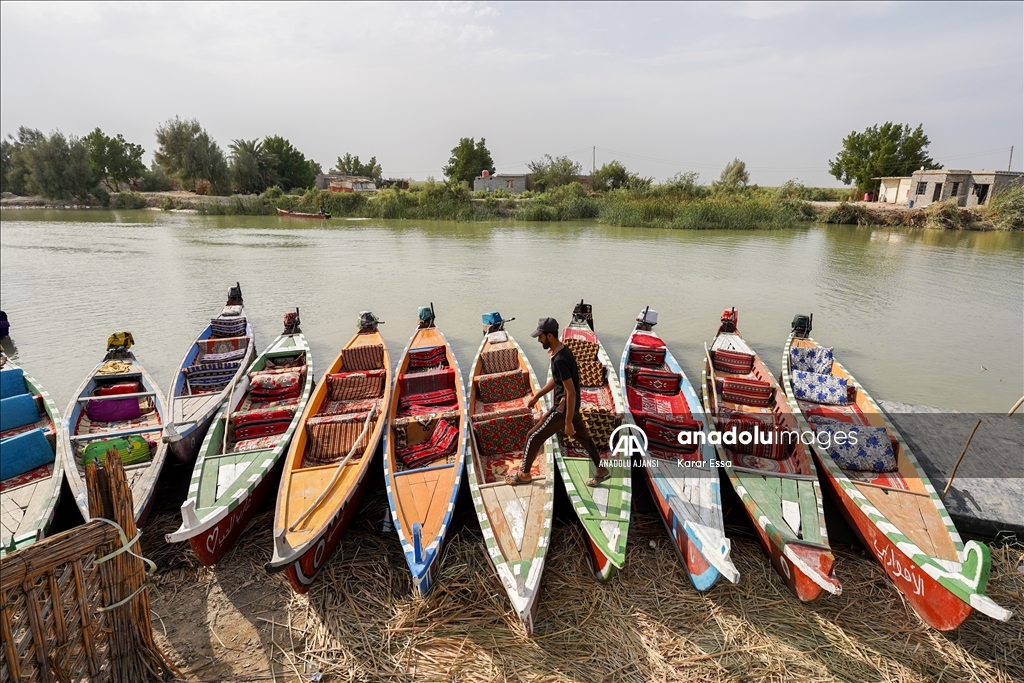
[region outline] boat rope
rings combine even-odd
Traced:
[[[354,441],[350,451],[339,463],[331,480],[314,502],[288,527],[288,531],[293,532],[327,496],[340,478],[345,466],[358,450],[359,446],[367,432],[374,416],[378,409],[378,403],[375,402],[373,406],[368,410],[366,419],[359,435]]]
[[[142,534],[141,530],[137,530],[136,535],[129,541],[123,527],[113,520],[101,517],[93,517],[88,521],[100,521],[115,527],[121,540],[121,547],[95,560],[96,565],[106,562],[125,552],[143,561],[149,569],[149,572],[156,572],[157,566],[153,561],[134,552],[130,548],[138,541]],[[129,602],[146,588],[148,582],[144,581],[138,588],[125,598],[113,604],[96,608],[98,612],[104,612],[112,610]]]

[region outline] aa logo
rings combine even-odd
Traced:
[[[609,447],[611,454],[611,458],[631,459],[635,457],[646,458],[648,443],[647,435],[640,427],[630,424],[623,424],[616,428],[609,437]]]

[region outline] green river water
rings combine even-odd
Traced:
[[[596,330],[613,359],[618,359],[637,313],[647,304],[660,312],[659,332],[695,384],[699,378],[704,343],[712,341],[722,309],[736,306],[743,336],[777,374],[792,315],[814,312],[814,339],[835,348],[836,356],[876,398],[975,412],[1005,412],[1024,392],[1024,234],[804,225],[781,231],[688,231],[616,228],[586,222],[539,224],[334,220],[324,223],[274,217],[214,217],[151,211],[78,211],[4,210],[0,219],[0,305],[13,323],[3,349],[46,386],[63,411],[80,382],[103,354],[108,333],[125,328],[133,332],[138,357],[165,389],[193,338],[222,306],[229,287],[240,280],[260,350],[281,331],[282,314],[298,305],[318,376],[355,329],[358,311],[369,308],[387,323],[381,327],[395,362],[414,328],[417,307],[433,301],[439,327],[448,336],[466,373],[480,341],[480,314],[493,309],[517,320],[506,327],[522,343],[540,377],[545,375],[546,354],[529,335],[541,315],[568,324],[573,304],[583,298],[593,304]]]

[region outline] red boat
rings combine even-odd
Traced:
[[[278,208],[277,211],[279,216],[291,217],[296,218],[315,219],[322,220],[331,218],[331,214],[322,210],[320,213],[304,213]]]

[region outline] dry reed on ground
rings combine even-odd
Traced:
[[[1023,552],[1019,547],[995,549],[989,595],[1018,612],[1008,624],[974,614],[955,634],[941,634],[922,624],[874,560],[848,550],[837,550],[837,573],[843,584],[843,594],[806,606],[793,598],[768,564],[757,544],[740,529],[732,530],[734,559],[743,576],[737,586],[721,582],[705,595],[693,590],[655,513],[638,513],[631,528],[627,567],[606,586],[593,580],[580,527],[571,520],[556,524],[544,577],[534,638],[526,638],[489,563],[473,516],[464,514],[450,536],[434,591],[424,600],[412,600],[407,569],[395,536],[378,533],[371,525],[381,518],[386,500],[378,490],[369,499],[309,594],[296,597],[280,577],[265,575],[261,564],[270,557],[270,512],[260,515],[240,543],[216,569],[199,568],[181,547],[150,549],[164,573],[153,609],[184,623],[190,632],[205,619],[216,619],[220,630],[234,618],[257,626],[262,643],[249,648],[217,647],[217,630],[209,639],[210,662],[188,667],[199,680],[309,680],[316,671],[327,681],[412,680],[443,681],[642,681],[755,680],[1006,681],[1024,678]],[[227,596],[252,592],[254,605],[245,596],[221,602],[212,618],[206,605],[215,586]],[[272,670],[251,671],[257,648]],[[176,626],[162,646],[176,652]],[[178,613],[199,596],[199,613]]]

